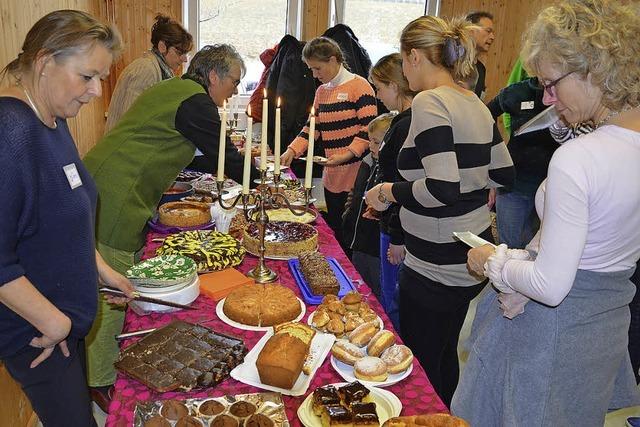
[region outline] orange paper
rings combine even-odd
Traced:
[[[253,279],[249,278],[234,268],[229,268],[216,272],[203,274],[199,276],[200,282],[200,293],[209,297],[216,301],[218,301],[224,298],[234,289],[238,287],[254,283]]]

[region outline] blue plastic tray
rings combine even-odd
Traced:
[[[307,304],[314,305],[319,305],[322,301],[324,297],[323,295],[316,295],[312,293],[310,288],[304,278],[304,276],[300,268],[299,260],[296,258],[288,260],[288,264],[293,276],[301,291],[303,299]],[[333,271],[340,285],[340,289],[338,295],[340,298],[347,294],[350,291],[355,291],[356,289],[351,281],[335,258],[331,257],[326,257],[326,259]]]

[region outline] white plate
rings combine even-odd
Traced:
[[[226,298],[219,301],[216,307],[216,313],[219,319],[225,323],[233,327],[240,329],[252,331],[269,331],[274,328],[271,326],[267,326],[261,327],[257,326],[245,325],[234,321],[227,317],[223,310],[223,306]],[[300,304],[301,312],[292,322],[296,322],[301,320],[306,312],[306,307],[303,301],[296,297]]]
[[[495,245],[476,235],[468,231],[463,232],[453,232],[453,235],[458,239],[472,248],[479,247],[488,244],[495,248]]]
[[[179,289],[167,292],[147,294],[139,291],[142,296],[147,296],[159,299],[186,305],[190,304],[197,299],[200,293],[200,282],[197,274],[193,281],[186,286]],[[136,313],[141,314],[152,312],[172,312],[180,310],[180,308],[134,300],[129,303]]]
[[[311,313],[307,320],[307,324],[317,330],[319,330],[318,329],[314,327],[312,323],[314,315],[315,315],[316,311],[313,311],[315,312]],[[384,329],[384,325],[382,320],[378,315],[377,320],[378,320],[380,329]],[[348,335],[348,333],[345,333],[345,335]]]
[[[316,333],[311,343],[310,350],[310,355],[313,364],[310,375],[301,373],[291,390],[289,390],[260,383],[260,378],[257,370],[256,363],[259,354],[268,340],[273,335],[272,331],[267,333],[262,337],[245,357],[243,363],[232,370],[230,374],[232,378],[244,383],[250,385],[263,389],[279,392],[285,395],[296,396],[300,396],[305,394],[316,371],[321,366],[329,352],[335,340],[334,336],[330,334]]]
[[[265,255],[264,259],[275,260],[281,260],[286,261],[288,260],[297,258],[298,257],[294,255],[290,256],[273,256]],[[245,246],[246,253],[247,253],[256,257],[259,257],[259,255],[252,252],[246,249],[246,247]],[[318,247],[316,245],[316,248],[311,252],[316,252],[318,251]]]
[[[328,158],[321,156],[313,156],[313,162],[316,163],[321,164],[321,165],[327,162],[328,160]],[[306,161],[306,157],[300,157],[301,160]]]
[[[141,295],[154,297],[157,295],[147,295],[150,294],[164,294],[176,291],[191,285],[198,279],[197,273],[192,279],[187,282],[179,283],[166,286],[146,286],[142,284],[133,284],[135,290],[139,292]]]
[[[331,364],[342,378],[349,382],[358,381],[368,387],[386,387],[395,384],[408,377],[411,373],[413,369],[413,362],[406,371],[396,374],[390,374],[386,380],[382,382],[374,382],[361,380],[355,377],[353,370],[353,366],[349,365],[338,360],[331,354]]]
[[[381,425],[389,419],[400,415],[402,408],[402,404],[398,397],[390,391],[368,386],[370,391],[370,395],[376,405],[376,411]],[[297,412],[298,417],[304,426],[309,427],[322,427],[321,418],[315,415],[313,411],[313,393],[310,393],[300,406]],[[336,388],[344,385],[348,383],[338,383],[333,384]]]

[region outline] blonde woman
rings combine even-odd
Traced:
[[[469,24],[462,20],[450,22],[433,16],[423,16],[409,23],[401,33],[402,66],[411,90],[420,91],[413,100],[410,130],[397,159],[398,168],[404,181],[380,183],[366,194],[367,203],[377,210],[384,211],[394,202],[399,204],[406,254],[399,276],[400,331],[404,341],[411,347],[425,369],[430,380],[445,404],[449,404],[458,380],[457,341],[470,302],[481,290],[486,282],[470,275],[466,267],[466,247],[452,237],[454,231],[468,230],[491,240],[489,209],[486,204],[489,188],[510,183],[515,175],[512,162],[489,111],[475,94],[459,86],[456,81],[467,78],[474,66],[474,44],[469,32]]]
[[[528,247],[529,251],[482,247],[469,251],[469,267],[489,277],[497,290],[489,292],[479,304],[471,340],[472,350],[453,402],[452,411],[474,425],[603,426],[606,410],[640,403],[628,353],[629,305],[637,288],[629,281],[640,254],[640,193],[637,186],[640,181],[640,51],[636,36],[640,31],[640,17],[635,9],[611,0],[564,1],[542,11],[525,36],[522,57],[526,68],[540,80],[545,92],[544,103],[551,105],[571,124],[590,122],[596,128],[593,132],[566,142],[556,150],[549,165],[548,175],[536,194],[536,208],[541,220],[541,228]]]

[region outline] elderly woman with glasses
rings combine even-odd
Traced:
[[[496,249],[485,246],[469,251],[468,264],[471,269],[490,278],[495,287],[479,303],[471,339],[471,353],[452,403],[452,412],[475,425],[603,426],[606,410],[640,404],[627,349],[630,303],[636,290],[630,279],[640,255],[640,194],[638,187],[640,176],[640,47],[635,38],[640,29],[640,17],[635,6],[626,6],[611,0],[564,1],[546,9],[540,14],[526,35],[522,56],[528,69],[538,77],[545,89],[544,102],[555,107],[568,123],[592,123],[596,130],[567,142],[553,154],[546,181],[538,188],[536,207],[542,222],[540,231],[525,250],[511,250],[502,245]]]
[[[203,153],[210,170],[215,171],[221,125],[218,109],[236,90],[236,84],[245,68],[239,53],[230,45],[221,44],[205,46],[194,56],[186,73],[181,79],[176,78],[161,82],[144,92],[116,125],[84,158],[84,163],[96,182],[99,193],[99,207],[97,217],[97,245],[106,262],[118,271],[124,272],[135,263],[145,240],[147,221],[152,218],[163,193],[173,183],[179,172],[191,162],[197,149]],[[98,320],[88,338],[88,365],[90,385],[104,390],[115,381],[114,361],[118,353],[118,346],[114,338],[122,329],[124,312],[117,307],[101,304],[98,313]],[[243,159],[227,136],[225,143],[225,173],[238,182],[242,180]],[[260,176],[254,167],[251,173],[252,180]]]

